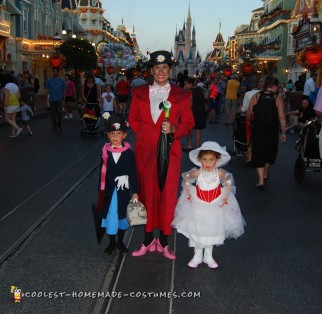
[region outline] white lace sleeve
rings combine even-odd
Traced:
[[[221,184],[229,189],[231,193],[236,194],[236,188],[233,176],[231,173],[227,172],[226,171],[222,169],[225,173],[223,178],[221,178]]]
[[[182,179],[183,177],[182,184],[183,185],[187,185],[187,183],[194,183],[196,180],[196,178],[191,178],[190,176],[190,172],[193,171],[197,170],[197,168],[194,168],[186,172],[182,173]]]

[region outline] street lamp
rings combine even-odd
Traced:
[[[312,39],[312,43],[315,44],[320,36],[321,26],[321,22],[317,13],[315,13],[312,16],[311,20],[310,18],[310,34]]]

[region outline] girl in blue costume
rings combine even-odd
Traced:
[[[126,254],[128,250],[123,242],[125,232],[129,226],[126,217],[127,205],[131,199],[138,199],[138,187],[134,157],[134,154],[129,143],[123,141],[127,135],[128,124],[123,117],[117,116],[111,117],[108,113],[104,113],[103,117],[107,120],[106,128],[108,137],[110,142],[104,145],[102,152],[102,159],[101,164],[98,208],[102,217],[102,222],[101,226],[105,228],[110,240],[108,246],[104,252],[111,254],[117,247],[121,253]]]

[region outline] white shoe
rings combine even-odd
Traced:
[[[64,119],[70,119],[68,115],[66,115],[65,114]]]
[[[212,246],[204,249],[204,255],[203,262],[207,264],[209,268],[217,268],[218,266],[218,265],[214,259],[213,260],[212,253],[213,248]]]
[[[189,261],[188,266],[192,268],[196,268],[198,265],[202,263],[203,259],[203,249],[201,248],[195,248],[194,251],[195,252],[194,256],[190,262]]]
[[[17,136],[22,132],[23,128],[18,128],[17,133],[16,131],[16,136]]]
[[[69,117],[69,119],[72,119],[72,114],[70,112]]]

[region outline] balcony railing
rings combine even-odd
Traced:
[[[9,22],[11,21],[10,18],[10,13],[6,11],[2,10],[0,12],[0,20]]]
[[[278,9],[280,10],[271,11],[270,13],[262,15],[260,20],[258,23],[259,28],[260,28],[271,25],[272,24],[279,20],[286,19],[290,19],[291,11],[292,10],[284,9]]]

